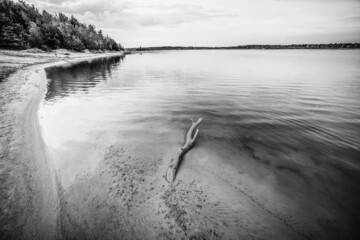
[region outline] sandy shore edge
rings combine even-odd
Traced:
[[[2,118],[1,124],[4,128],[1,141],[0,156],[0,172],[1,182],[0,186],[1,200],[0,209],[1,213],[0,222],[0,235],[6,238],[27,239],[60,239],[59,216],[59,202],[56,173],[42,137],[38,116],[38,107],[46,92],[47,79],[45,69],[54,66],[68,64],[73,64],[98,58],[117,56],[124,56],[120,53],[110,53],[76,56],[56,61],[50,57],[48,62],[29,66],[18,70],[7,78],[2,84],[2,103],[0,102]]]

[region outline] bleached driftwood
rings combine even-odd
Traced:
[[[202,118],[199,118],[198,121],[194,122],[192,118],[192,124],[189,130],[188,131],[185,144],[181,147],[178,150],[171,160],[170,163],[166,176],[166,180],[171,183],[175,180],[176,172],[178,168],[180,162],[184,154],[192,147],[199,132],[199,128],[198,130],[197,127],[200,123],[202,120]],[[193,133],[195,129],[196,129],[195,133]]]

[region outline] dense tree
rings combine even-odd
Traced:
[[[11,0],[0,0],[0,48],[15,49],[25,49],[31,47],[38,47],[46,50],[50,49],[65,48],[80,51],[85,49],[96,50],[108,50],[119,51],[124,49],[121,44],[116,43],[112,38],[103,35],[101,30],[97,31],[93,25],[86,25],[80,22],[73,16],[69,17],[62,13],[55,14],[51,14],[44,10],[41,14],[34,6],[27,5],[24,1],[14,2]]]
[[[27,46],[28,35],[26,33],[23,27],[18,23],[13,23],[10,18],[5,15],[2,13],[0,13],[0,23],[1,27],[0,34],[0,48],[5,48],[9,47],[10,48],[19,49],[26,48]]]
[[[35,22],[30,22],[29,35],[29,44],[30,46],[40,48],[42,46],[43,40],[43,35],[41,31],[40,27],[37,26]]]

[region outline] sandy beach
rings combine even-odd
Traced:
[[[56,239],[61,238],[59,223],[59,201],[57,181],[54,169],[41,135],[37,112],[39,104],[45,93],[47,81],[44,68],[60,64],[69,64],[90,59],[111,56],[120,55],[124,53],[114,53],[90,54],[61,51],[54,53],[23,51],[14,51],[0,50],[1,60],[0,65],[2,82],[0,86],[0,109],[1,113],[0,146],[0,176],[1,180],[0,187],[0,223],[1,227],[0,231],[1,239]]]

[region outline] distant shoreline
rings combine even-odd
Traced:
[[[360,43],[334,43],[330,44],[301,44],[279,45],[242,45],[236,46],[214,47],[205,47],[183,46],[168,46],[146,47],[130,48],[126,48],[126,51],[146,51],[169,50],[252,50],[250,49],[256,50],[260,50],[295,49],[360,49]]]

